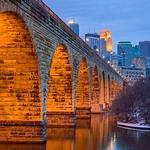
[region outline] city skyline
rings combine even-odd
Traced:
[[[55,1],[51,0],[47,1],[41,0],[1,0],[0,5],[0,93],[1,100],[0,107],[0,150],[26,150],[106,150],[149,150],[150,146],[149,142],[150,137],[150,56],[149,21],[149,0],[133,0],[121,3],[122,0],[111,0],[107,1],[97,0],[88,1],[82,0],[59,0]],[[112,42],[117,47],[113,53]],[[89,27],[94,29],[89,32]],[[80,38],[78,35],[80,30],[81,31]]]
[[[148,0],[137,0],[127,1],[124,3],[120,0],[100,1],[95,0],[89,1],[81,0],[83,1],[75,0],[71,0],[73,1],[67,0],[59,0],[55,1],[45,0],[43,1],[62,19],[63,19],[66,23],[69,18],[74,18],[80,26],[80,35],[84,40],[84,35],[89,32],[93,33],[96,32],[100,33],[100,31],[106,28],[110,30],[111,30],[112,34],[113,43],[113,47],[116,52],[116,46],[119,41],[131,41],[134,45],[139,43],[137,42],[141,41],[150,40],[150,30],[149,26],[150,24],[150,20],[146,19],[150,17],[149,11],[150,5],[150,1]],[[107,9],[107,14],[106,12]]]

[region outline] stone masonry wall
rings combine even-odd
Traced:
[[[18,111],[18,113],[14,112],[15,116],[17,121],[21,115],[23,120],[31,120],[36,120],[40,121],[43,126],[41,136],[41,140],[45,141],[46,135],[46,106],[48,91],[48,87],[49,75],[51,70],[51,66],[56,48],[60,43],[66,46],[68,52],[70,65],[72,66],[72,79],[73,83],[72,84],[73,88],[72,94],[73,100],[72,106],[73,110],[67,110],[70,112],[74,111],[74,113],[69,115],[75,114],[76,108],[76,94],[78,67],[82,58],[86,59],[88,64],[89,72],[94,69],[94,66],[97,66],[98,72],[103,71],[107,72],[110,76],[116,79],[118,83],[122,84],[123,82],[122,78],[105,62],[91,49],[87,45],[82,42],[82,40],[73,33],[52,11],[41,1],[37,0],[1,0],[0,5],[0,14],[3,12],[10,12],[15,14],[19,16],[24,20],[27,27],[31,36],[34,49],[36,54],[37,60],[37,66],[36,71],[35,70],[35,66],[32,64],[36,64],[35,62],[29,62],[26,59],[25,63],[30,63],[31,67],[35,72],[33,74],[31,78],[34,80],[28,81],[28,79],[31,74],[24,76],[20,80],[20,75],[17,79],[23,88],[27,88],[25,80],[26,81],[31,84],[29,84],[28,88],[34,89],[33,95],[37,94],[38,89],[39,91],[39,97],[32,99],[36,101],[31,108],[28,102],[26,105],[28,107],[22,107],[28,110],[29,114],[28,116],[25,109],[24,113]],[[28,100],[32,101],[31,94],[25,94],[23,95],[28,98],[24,100]],[[90,72],[89,76],[90,86],[90,90],[91,92],[92,80],[92,75]],[[16,61],[10,61],[6,61],[7,67]],[[24,50],[23,49],[17,52],[21,54],[19,56],[23,55]],[[19,101],[17,106],[20,105],[20,99],[19,92],[17,101]],[[33,53],[28,53],[30,60],[32,56],[34,58]],[[14,28],[20,28],[25,29],[17,24]],[[22,68],[28,68],[26,65],[22,64]],[[35,80],[39,87],[35,86],[34,88]],[[28,42],[24,45],[31,46]],[[10,82],[12,82],[13,78],[11,76]],[[23,60],[21,56],[18,60]],[[60,119],[55,116],[56,120]],[[27,59],[28,57],[26,54],[25,56]],[[26,40],[30,40],[27,37]],[[91,99],[91,93],[89,93]],[[17,43],[16,47],[19,45]],[[1,60],[1,65],[3,62]],[[24,82],[21,81],[24,79]],[[6,25],[2,25],[3,27]],[[8,24],[8,28],[10,27]],[[15,95],[11,95],[12,97]],[[27,50],[28,48],[24,49]],[[3,111],[6,112],[7,110]]]

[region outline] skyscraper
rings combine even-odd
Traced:
[[[69,19],[67,23],[70,28],[78,35],[79,35],[79,24],[77,23],[76,22],[74,19]]]
[[[145,58],[146,75],[149,76],[150,76],[150,41],[142,41],[140,42],[139,43],[139,48],[141,51],[142,56]]]
[[[89,34],[85,34],[85,42],[93,49],[99,54],[100,54],[100,38],[98,34],[96,33],[87,33]]]
[[[101,31],[100,34],[101,44],[101,48],[104,52],[106,49],[106,51],[111,53],[113,48],[112,47],[112,37],[110,36],[112,36],[110,31],[107,29],[105,29]]]
[[[122,64],[119,65],[123,66],[128,66],[129,67],[131,63],[131,54],[130,53],[132,49],[132,45],[131,42],[127,41],[122,41],[118,43],[117,48],[117,52],[121,57],[122,55]]]
[[[150,57],[150,41],[141,41],[143,42],[139,42],[139,48],[141,51],[143,57]]]
[[[133,46],[131,42],[127,41],[121,41],[123,42],[119,42],[117,46],[117,51],[120,56],[122,56],[122,62],[121,66],[132,67],[130,66],[135,65],[138,60],[139,62],[142,61],[141,54],[140,50],[137,46]]]
[[[121,66],[119,65],[122,64],[122,56],[119,55],[114,52],[110,54],[110,59],[109,60],[111,65],[115,67]]]

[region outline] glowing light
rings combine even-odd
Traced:
[[[86,41],[89,42],[89,38],[86,38]]]
[[[99,52],[99,49],[97,47],[96,51]]]
[[[0,91],[1,102],[0,109],[0,120],[11,121],[37,121],[42,120],[42,114],[40,98],[40,93],[39,95],[40,87],[39,88],[40,83],[38,73],[38,64],[36,55],[35,51],[30,34],[24,22],[17,14],[10,12],[5,12],[0,14],[0,33],[4,33],[0,37],[0,53],[1,51],[0,60],[4,63],[0,63],[0,75],[1,73],[0,84],[1,84]]]
[[[68,24],[75,24],[77,22],[73,19],[69,19],[68,22]]]
[[[112,52],[112,43],[111,32],[107,29],[103,29],[105,30],[101,31],[100,36],[100,38],[106,41],[106,49],[108,52]]]
[[[48,112],[61,112],[68,111],[66,112],[73,111],[72,96],[72,69],[71,65],[69,61],[69,58],[67,50],[63,45],[59,45],[56,49],[54,55],[53,60],[51,65],[50,74],[49,86],[47,102],[47,108]]]

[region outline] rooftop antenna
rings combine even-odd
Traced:
[[[90,32],[90,27],[89,29],[89,34]]]
[[[94,33],[96,33],[95,30],[95,26],[94,29]]]

